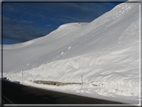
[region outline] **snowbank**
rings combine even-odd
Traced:
[[[4,67],[3,68],[4,72],[3,75],[13,81],[20,81],[20,83],[39,87],[46,88],[58,91],[62,91],[77,94],[93,97],[101,98],[124,102],[126,103],[137,104],[139,103],[140,93],[140,71],[139,67],[140,59],[140,35],[139,28],[140,24],[139,5],[138,3],[122,3],[100,17],[89,23],[72,23],[61,25],[58,29],[43,37],[30,41],[21,44],[11,45],[4,45],[3,50],[3,63]],[[61,86],[55,86],[40,84],[32,83],[36,80],[50,81],[65,82],[72,82],[83,83],[83,88],[78,84],[69,85]],[[23,79],[22,76],[22,72],[23,70]]]

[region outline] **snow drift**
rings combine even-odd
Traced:
[[[140,50],[139,45],[140,41],[139,36],[140,25],[139,12],[139,3],[122,3],[117,6],[110,11],[101,16],[93,21],[89,23],[69,23],[62,25],[57,29],[49,34],[43,37],[22,43],[11,45],[3,45],[3,75],[13,81],[19,81],[24,84],[36,86],[57,90],[64,91],[76,94],[80,91],[80,86],[76,85],[60,86],[61,87],[44,85],[40,84],[32,83],[32,81],[37,80],[51,81],[66,82],[81,82],[81,75],[83,79],[83,87],[81,90],[80,94],[92,97],[103,98],[120,101],[127,103],[139,103],[140,91],[139,65],[140,61],[139,59],[140,53],[139,55]],[[23,71],[23,79],[21,76],[21,71]]]

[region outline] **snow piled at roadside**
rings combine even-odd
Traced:
[[[12,81],[20,81],[20,83],[54,90],[59,91],[76,94],[83,95],[91,97],[100,98],[134,104],[139,104],[140,90],[140,83],[139,78],[140,72],[139,68],[140,58],[140,50],[139,43],[140,45],[139,30],[139,3],[122,3],[110,11],[101,16],[90,23],[70,23],[62,25],[56,30],[52,32],[44,37],[29,41],[24,43],[11,45],[4,45],[3,49],[4,63],[3,61],[4,69],[3,76],[8,78]],[[31,81],[40,80],[46,81],[69,82],[82,82],[83,78],[83,88],[79,85],[75,85],[55,86],[39,84],[34,83]],[[23,79],[21,72],[23,69]]]

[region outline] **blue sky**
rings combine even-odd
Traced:
[[[12,41],[17,42],[23,42],[36,38],[44,36],[48,34],[52,31],[59,27],[61,25],[66,23],[75,22],[90,22],[101,15],[110,10],[114,7],[120,3],[106,2],[108,3],[103,2],[99,3],[91,2],[92,3],[82,2],[3,2],[2,6],[2,10],[3,14],[2,13],[3,21],[3,39]],[[7,44],[8,42],[4,43]]]

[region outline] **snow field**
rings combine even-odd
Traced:
[[[137,3],[122,3],[100,17],[89,23],[70,23],[62,25],[56,30],[45,36],[34,40],[19,44],[11,45],[4,45],[3,52],[4,58],[4,69],[3,76],[8,78],[12,81],[18,81],[23,84],[59,91],[76,94],[92,97],[100,98],[104,98],[117,101],[128,103],[139,103],[140,87],[139,75],[140,71],[139,65],[140,48],[140,35],[139,4]],[[37,80],[51,81],[64,82],[74,82],[81,83],[83,82],[82,86],[77,84],[61,86],[55,86],[42,84],[38,84],[31,82]],[[23,71],[23,79],[22,76],[21,71]]]

